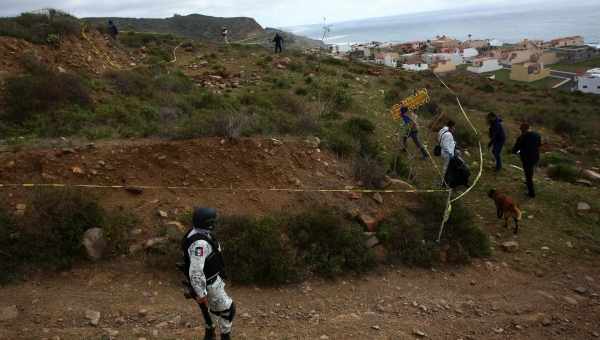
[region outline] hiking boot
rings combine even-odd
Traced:
[[[205,332],[204,340],[216,340],[216,337],[215,328],[207,328],[206,327]]]

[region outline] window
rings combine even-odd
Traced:
[[[584,85],[583,88],[586,89],[589,87],[586,85]]]

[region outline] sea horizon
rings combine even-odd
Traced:
[[[479,7],[457,10],[445,10],[357,20],[328,24],[330,29],[324,43],[341,46],[374,41],[393,43],[412,41],[422,41],[445,35],[462,40],[467,40],[470,34],[475,39],[496,39],[506,43],[515,43],[524,39],[539,40],[549,40],[560,37],[579,35],[584,37],[585,43],[600,43],[600,1],[596,4],[590,4],[566,6],[554,6],[546,8],[521,8]],[[314,39],[322,40],[324,24],[315,25],[283,27],[284,30]]]

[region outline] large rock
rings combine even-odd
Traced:
[[[103,230],[100,228],[91,228],[84,233],[82,242],[86,250],[88,257],[92,260],[96,261],[102,258],[107,247],[107,241],[104,234]]]
[[[86,310],[85,315],[86,319],[88,320],[90,324],[94,326],[98,326],[101,316],[100,312],[92,310]]]
[[[513,253],[519,250],[519,246],[518,242],[514,241],[510,241],[502,243],[502,249],[507,252],[512,253]]]
[[[157,238],[153,238],[149,239],[145,242],[143,247],[146,249],[148,249],[160,247],[160,246],[169,242],[169,238],[167,237],[155,237]]]
[[[586,211],[587,211],[591,210],[591,206],[588,203],[584,202],[579,202],[577,205],[577,210],[581,212]]]
[[[583,176],[590,180],[600,182],[600,173],[597,172],[592,170],[586,169],[588,170],[583,170],[582,175],[583,173]]]
[[[305,141],[306,145],[315,149],[320,147],[321,142],[320,138],[316,137],[308,137]]]
[[[17,318],[19,314],[19,312],[16,305],[0,308],[0,321],[8,321],[13,320]]]

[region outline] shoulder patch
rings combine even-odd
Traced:
[[[196,248],[195,248],[194,252],[195,256],[204,256],[204,248],[202,247],[198,247]]]

